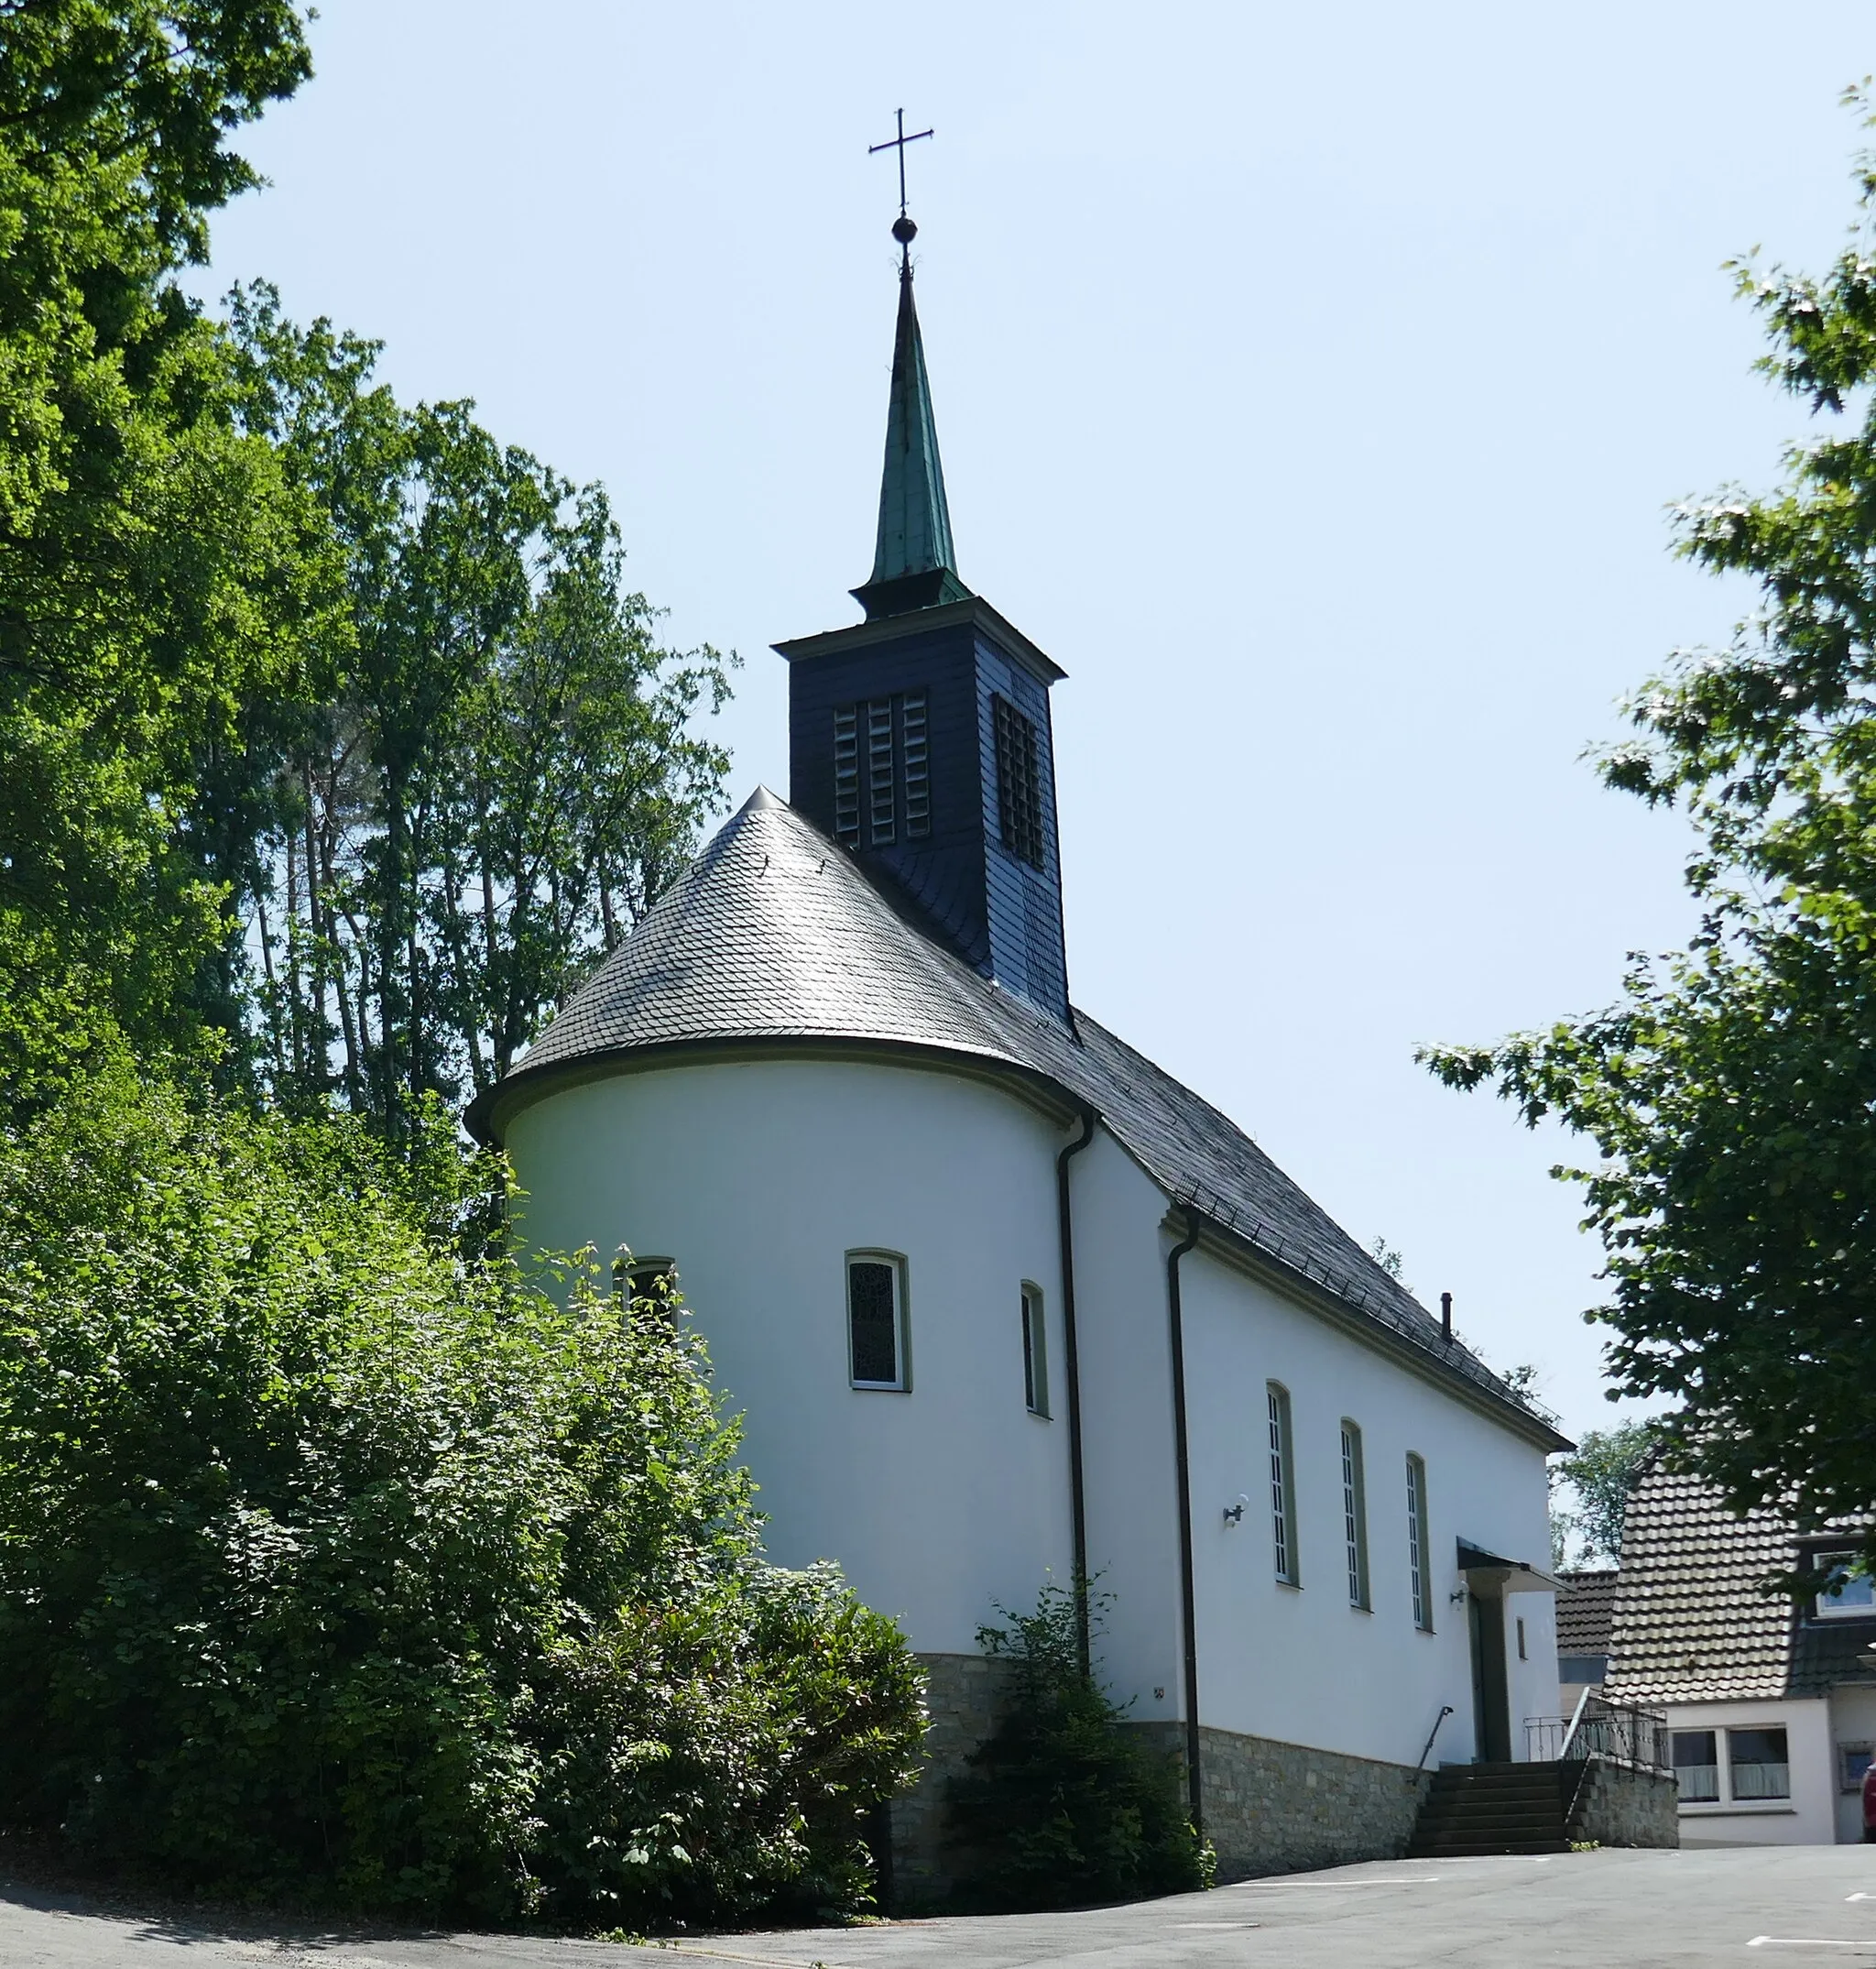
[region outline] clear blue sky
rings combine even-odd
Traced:
[[[1442,1091],[1412,1061],[1416,1041],[1486,1038],[1608,1000],[1626,953],[1685,935],[1679,825],[1600,790],[1579,755],[1620,730],[1615,705],[1677,645],[1719,638],[1750,602],[1670,558],[1664,506],[1732,480],[1765,485],[1804,415],[1750,374],[1759,332],[1719,266],[1743,249],[1815,268],[1843,243],[1858,132],[1835,98],[1876,64],[1876,16],[1844,0],[1453,5],[741,5],[590,0],[326,0],[313,29],[317,78],[246,144],[274,184],[221,218],[210,290],[264,273],[289,307],[385,339],[384,373],[409,397],[473,396],[497,434],[612,490],[640,583],[677,640],[736,648],[747,662],[725,727],[737,800],[760,781],[786,792],[785,673],[769,642],[847,621],[869,562],[894,307],[891,163],[867,156],[899,106],[938,135],[911,155],[921,298],[962,575],[1068,669],[1055,708],[1073,983],[1077,1001],[1233,1114],[1363,1242],[1385,1234],[1424,1300],[1452,1289],[1461,1329],[1498,1364],[1533,1361],[1569,1427],[1606,1425],[1591,1304],[1598,1253],[1548,1167],[1567,1144],[1526,1134],[1497,1102]]]

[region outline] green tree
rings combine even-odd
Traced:
[[[1096,1632],[1104,1598],[1049,1586],[1029,1613],[998,1608],[1007,1624],[979,1629],[979,1646],[1004,1671],[1001,1721],[951,1788],[947,1832],[977,1901],[998,1909],[1049,1908],[1195,1889],[1211,1885],[1215,1860],[1186,1815],[1178,1761],[1144,1743],[1081,1659],[1081,1607],[1085,1601]]]
[[[1631,707],[1638,735],[1602,761],[1608,783],[1686,813],[1699,837],[1686,877],[1704,911],[1701,933],[1678,955],[1631,961],[1620,1001],[1607,1011],[1486,1046],[1429,1049],[1431,1067],[1454,1087],[1494,1086],[1532,1123],[1554,1115],[1588,1140],[1599,1160],[1559,1174],[1582,1184],[1607,1255],[1609,1300],[1591,1316],[1615,1329],[1607,1356],[1620,1393],[1673,1400],[1666,1451],[1715,1483],[1733,1508],[1773,1507],[1806,1523],[1870,1515],[1876,1494],[1868,1447],[1876,1435],[1876,263],[1862,243],[1876,200],[1876,158],[1859,163],[1862,225],[1821,279],[1740,264],[1739,290],[1763,314],[1772,349],[1759,366],[1827,422],[1822,435],[1788,448],[1786,483],[1762,498],[1734,488],[1680,509],[1680,551],[1699,566],[1756,582],[1761,606],[1724,650],[1681,652]]]
[[[355,1121],[283,1122],[145,1086],[122,1066],[93,1074],[0,1148],[0,1817],[47,1828],[95,1856],[204,1887],[369,1907],[631,1925],[859,1906],[869,1883],[859,1834],[867,1813],[910,1777],[922,1725],[915,1667],[896,1627],[858,1605],[831,1569],[789,1574],[765,1563],[734,1428],[717,1413],[701,1346],[666,1305],[599,1297],[576,1264],[566,1307],[526,1288],[507,1261],[464,1254],[449,1232],[467,1186],[439,1117],[437,1154],[396,1158]]]
[[[1608,1430],[1585,1430],[1575,1450],[1552,1464],[1554,1481],[1566,1482],[1576,1494],[1576,1508],[1553,1504],[1554,1537],[1565,1548],[1574,1537],[1577,1547],[1569,1562],[1583,1566],[1619,1564],[1629,1493],[1642,1461],[1662,1438],[1662,1429],[1653,1420],[1622,1423]],[[1564,1562],[1565,1549],[1558,1549],[1558,1560]]]
[[[71,1066],[116,1022],[147,1048],[186,1046],[195,1028],[185,1011],[195,968],[220,934],[214,889],[175,839],[200,743],[230,727],[243,695],[293,669],[299,640],[330,597],[318,514],[290,494],[269,448],[237,429],[220,337],[184,300],[171,275],[204,250],[204,213],[255,180],[225,136],[304,78],[308,58],[295,9],[274,0],[152,5],[90,0],[0,0],[0,1095],[17,1102]]]
[[[260,284],[232,297],[245,427],[275,446],[288,478],[325,513],[343,554],[348,605],[300,703],[267,705],[202,804],[202,837],[224,829],[213,867],[234,893],[219,997],[228,1023],[250,1031],[257,1072],[276,1092],[302,1103],[337,1098],[395,1133],[411,1101],[433,1091],[454,1102],[491,1086],[596,957],[625,934],[693,847],[698,822],[719,800],[727,755],[689,729],[698,708],[719,709],[727,691],[727,662],[708,647],[682,656],[658,644],[655,610],[626,584],[623,550],[602,487],[574,486],[479,427],[465,402],[403,409],[373,376],[377,346],[320,321],[304,332],[282,318],[274,292]]]

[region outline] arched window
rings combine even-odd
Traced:
[[[1347,1570],[1349,1604],[1365,1611],[1370,1607],[1362,1438],[1358,1426],[1346,1417],[1341,1423],[1340,1440]]]
[[[615,1297],[628,1306],[654,1311],[670,1319],[675,1319],[677,1274],[674,1259],[658,1256],[640,1257],[622,1253],[613,1263],[613,1289]]]
[[[910,1375],[905,1258],[896,1253],[856,1250],[846,1254],[846,1285],[851,1384],[858,1389],[906,1392],[910,1390]]]
[[[1283,1584],[1301,1585],[1296,1522],[1293,1453],[1290,1396],[1281,1384],[1267,1383],[1268,1441],[1275,1578]]]

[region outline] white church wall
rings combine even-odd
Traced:
[[[1166,1196],[1105,1130],[1097,1130],[1093,1143],[1071,1162],[1089,1564],[1099,1592],[1113,1595],[1107,1613],[1100,1668],[1113,1693],[1136,1721],[1166,1722],[1183,1715],[1180,1587],[1165,1268],[1159,1227],[1166,1209]]]
[[[620,1075],[560,1091],[516,1114],[506,1140],[525,1188],[521,1235],[538,1248],[617,1247],[673,1260],[729,1405],[746,1414],[745,1445],[775,1559],[791,1566],[834,1557],[867,1603],[900,1618],[918,1650],[970,1653],[995,1602],[1026,1607],[1048,1575],[1065,1584],[1073,1568],[1054,1168],[1061,1132],[1025,1102],[983,1083],[886,1064],[772,1061],[690,1065]],[[850,1386],[844,1254],[856,1248],[898,1252],[907,1260],[911,1390],[904,1395]],[[1019,1292],[1027,1280],[1044,1293],[1053,1420],[1025,1409]]]
[[[1238,1270],[1196,1251],[1183,1264],[1203,1720],[1216,1727],[1412,1765],[1443,1704],[1452,1705],[1429,1761],[1467,1760],[1476,1755],[1467,1609],[1458,1601],[1457,1539],[1543,1568],[1550,1555],[1543,1452]],[[1511,1595],[1500,1612],[1504,1620],[1513,1756],[1524,1756],[1523,1719],[1556,1713],[1554,1603],[1546,1592]],[[1273,1380],[1290,1393],[1300,1585],[1276,1581],[1265,1386]],[[1348,1603],[1340,1441],[1345,1416],[1363,1433],[1370,1612]],[[1406,1470],[1410,1451],[1424,1459],[1429,1517],[1431,1634],[1416,1628],[1412,1603]],[[1517,1658],[1514,1621],[1525,1620],[1525,1660]],[[1242,1522],[1227,1526],[1224,1511],[1247,1497]]]

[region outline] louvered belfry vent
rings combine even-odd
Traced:
[[[930,750],[926,692],[913,690],[859,703],[836,706],[833,713],[834,813],[832,833],[844,846],[880,848],[928,837],[931,831]]]

